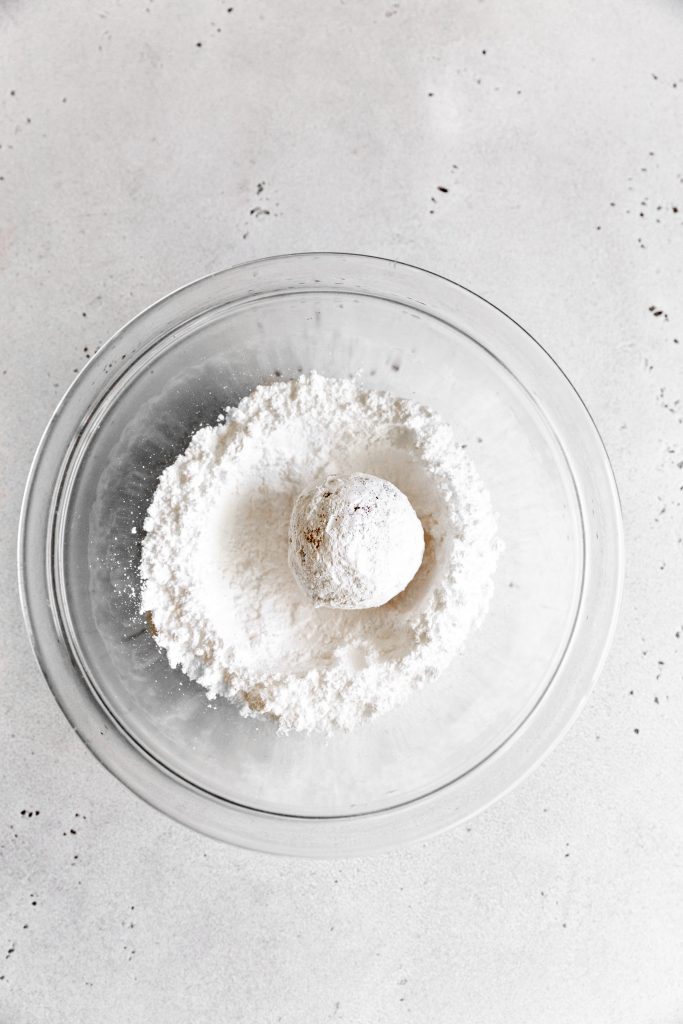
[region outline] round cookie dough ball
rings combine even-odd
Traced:
[[[289,531],[289,565],[299,585],[316,606],[350,610],[381,606],[405,589],[420,567],[424,552],[424,535],[422,525],[406,496],[389,481],[367,474],[356,473],[349,476],[329,476],[325,481],[302,492],[294,502]]]

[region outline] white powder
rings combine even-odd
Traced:
[[[186,451],[162,475],[146,519],[141,561],[142,611],[150,613],[159,645],[166,650],[169,662],[203,685],[211,698],[222,694],[240,705],[243,715],[276,717],[281,731],[350,729],[360,721],[396,707],[445,668],[487,611],[499,549],[489,496],[449,427],[430,409],[383,392],[360,389],[354,382],[311,375],[262,387],[227,412],[225,423],[197,431]],[[424,527],[424,557],[419,570],[405,590],[387,604],[358,611],[317,607],[296,583],[288,562],[288,533],[293,505],[299,493],[331,475],[343,477],[359,472],[388,480],[406,496]]]

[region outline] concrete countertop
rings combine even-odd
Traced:
[[[683,1020],[683,695],[681,594],[683,473],[683,8],[671,0],[570,0],[566,3],[385,0],[198,0],[191,4],[161,0],[68,0],[52,5],[10,0],[1,11],[0,181],[3,318],[0,352],[2,686],[0,692],[0,1022],[118,1022],[425,1022],[674,1024]],[[19,611],[15,578],[15,539],[21,494],[33,450],[58,398],[89,355],[130,316],[179,284],[236,262],[273,253],[316,249],[368,252],[419,264],[454,278],[495,302],[531,331],[561,364],[592,411],[611,455],[623,499],[628,563],[623,614],[609,662],[580,720],[545,764],[508,796],[467,825],[409,849],[369,859],[325,863],[272,859],[222,846],[173,824],[134,797],[96,762],[67,725],[33,661]]]

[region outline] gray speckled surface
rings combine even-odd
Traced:
[[[0,181],[3,320],[0,369],[2,633],[0,855],[1,875],[0,1022],[323,1022],[602,1022],[672,1024],[683,1019],[682,692],[683,313],[680,269],[683,264],[683,8],[671,0],[507,4],[345,0],[138,2],[35,4],[13,0],[1,12]],[[174,825],[133,797],[100,767],[68,728],[32,660],[18,608],[14,564],[18,508],[30,457],[56,401],[90,352],[138,309],[187,280],[246,258],[317,247],[378,253],[428,266],[485,294],[531,330],[560,362],[590,406],[612,456],[624,504],[629,569],[621,624],[607,667],[579,722],[547,762],[512,794],[465,827],[405,851],[344,864],[280,861],[223,847]]]

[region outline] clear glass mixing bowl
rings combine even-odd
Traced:
[[[558,367],[532,338],[494,306],[446,279],[410,266],[358,255],[301,253],[251,263],[193,282],[144,311],[112,338],[78,376],[53,416],[37,451],[26,488],[20,535],[20,580],[25,617],[39,664],[66,716],[93,753],[133,791],[175,819],[215,837],[259,850],[314,856],[358,854],[424,837],[478,812],[522,778],[559,739],[585,701],[613,634],[623,575],[622,526],[614,479],[598,433],[580,399]],[[440,680],[413,697],[404,707],[342,736],[277,735],[275,723],[245,720],[224,700],[208,703],[204,690],[170,668],[139,614],[137,571],[143,519],[160,473],[185,447],[193,432],[263,382],[312,370],[338,377],[358,374],[363,383],[429,404],[445,418],[473,457],[493,500],[505,549],[497,570],[495,595],[486,621]]]

